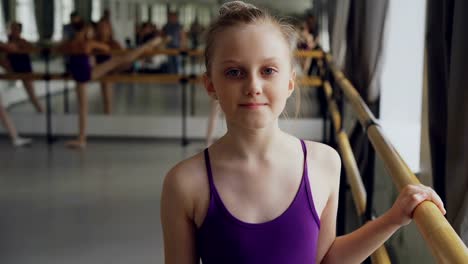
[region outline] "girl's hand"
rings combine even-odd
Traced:
[[[404,188],[393,205],[389,212],[394,222],[399,225],[402,226],[406,225],[410,223],[412,218],[414,209],[421,203],[426,200],[431,201],[439,208],[443,215],[447,214],[441,199],[433,189],[421,184],[417,185],[409,185]]]

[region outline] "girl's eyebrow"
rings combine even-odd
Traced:
[[[221,62],[223,64],[234,63],[238,63],[241,62],[234,59],[228,59],[226,60],[225,60]]]
[[[275,61],[280,60],[276,57],[270,57],[263,59],[264,62]]]
[[[234,59],[228,59],[223,61],[222,60],[221,64],[236,63],[238,63],[242,62]],[[276,57],[268,57],[263,59],[260,61],[265,62],[277,61],[280,60]]]

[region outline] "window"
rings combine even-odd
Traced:
[[[152,7],[152,22],[159,28],[163,27],[167,22],[167,8],[165,4],[153,4]]]
[[[210,8],[206,6],[202,6],[198,8],[197,9],[197,16],[199,20],[199,22],[202,26],[206,27],[210,24],[211,20],[211,17]]]
[[[140,7],[141,22],[147,22],[149,19],[149,8],[147,4],[141,4]]]
[[[22,23],[23,27],[22,34],[23,38],[29,41],[36,41],[39,39],[34,8],[34,0],[16,0],[16,15],[17,21]]]
[[[53,35],[52,40],[57,41],[61,40],[62,38],[62,31],[63,25],[71,23],[70,22],[70,15],[71,13],[74,9],[74,1],[72,0],[54,0],[54,31]]]
[[[133,19],[132,15],[134,14],[133,9],[133,5],[134,7],[133,3],[128,2],[130,3],[128,3],[127,18],[129,20],[133,20]]]
[[[180,23],[186,30],[190,28],[190,26],[193,22],[196,16],[196,10],[195,6],[190,4],[186,4],[180,8],[179,19]]]
[[[120,3],[121,2],[117,1],[115,3],[115,16],[114,16],[116,20],[119,20],[120,18]]]
[[[101,5],[101,1],[99,0],[92,0],[92,13],[91,17],[92,21],[98,22],[101,17],[102,9]]]
[[[7,39],[7,34],[6,30],[5,23],[2,10],[3,10],[3,1],[0,1],[0,41],[6,41]]]

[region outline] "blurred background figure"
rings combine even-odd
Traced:
[[[169,42],[166,47],[172,49],[187,48],[186,35],[181,24],[180,25],[177,12],[170,11],[168,15],[168,22],[163,26],[162,31],[164,36],[168,36],[172,39]],[[168,69],[169,73],[180,73],[182,69],[181,68],[181,62],[180,57],[176,56],[169,56],[168,61]]]
[[[114,39],[113,35],[112,26],[108,17],[110,15],[105,13],[101,19],[96,26],[96,33],[95,40],[108,46],[111,51],[113,50],[115,51],[123,49],[121,45]],[[109,115],[112,111],[113,89],[111,82],[100,81],[104,109],[104,113]],[[95,55],[96,63],[99,64],[103,63],[107,61],[111,58],[111,54],[101,54],[103,53]]]
[[[75,28],[76,24],[82,22],[83,20],[81,16],[75,11],[73,11],[70,15],[70,22],[69,24],[65,24],[62,29],[62,33],[63,41],[67,41],[72,39],[74,36],[75,32]]]
[[[200,39],[202,36],[203,30],[204,30],[202,26],[199,22],[199,20],[197,16],[192,23],[190,27],[189,34],[191,47],[189,48],[193,49],[197,49],[200,44]]]
[[[308,25],[305,21],[300,21],[298,27],[298,34],[297,49],[300,50],[313,50],[316,46],[313,35],[311,34],[309,30]],[[303,73],[307,73],[311,65],[312,58],[308,57],[304,58],[302,58],[298,59],[299,64]]]
[[[21,37],[22,29],[22,24],[17,22],[12,22],[10,26],[8,38],[8,44],[10,44],[10,51],[7,56],[12,72],[17,73],[32,73],[32,64],[30,56],[27,52],[31,52],[36,50],[35,46]],[[43,108],[38,99],[35,93],[33,81],[25,79],[23,79],[22,82],[30,100],[38,113],[43,113]]]

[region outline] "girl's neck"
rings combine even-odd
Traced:
[[[228,155],[232,158],[236,159],[257,160],[261,159],[262,160],[269,159],[276,151],[281,141],[286,135],[278,128],[278,122],[274,122],[270,126],[259,129],[247,129],[236,126],[228,125],[228,131],[214,146],[214,151],[218,150],[220,155]],[[223,150],[229,150],[227,152]]]

